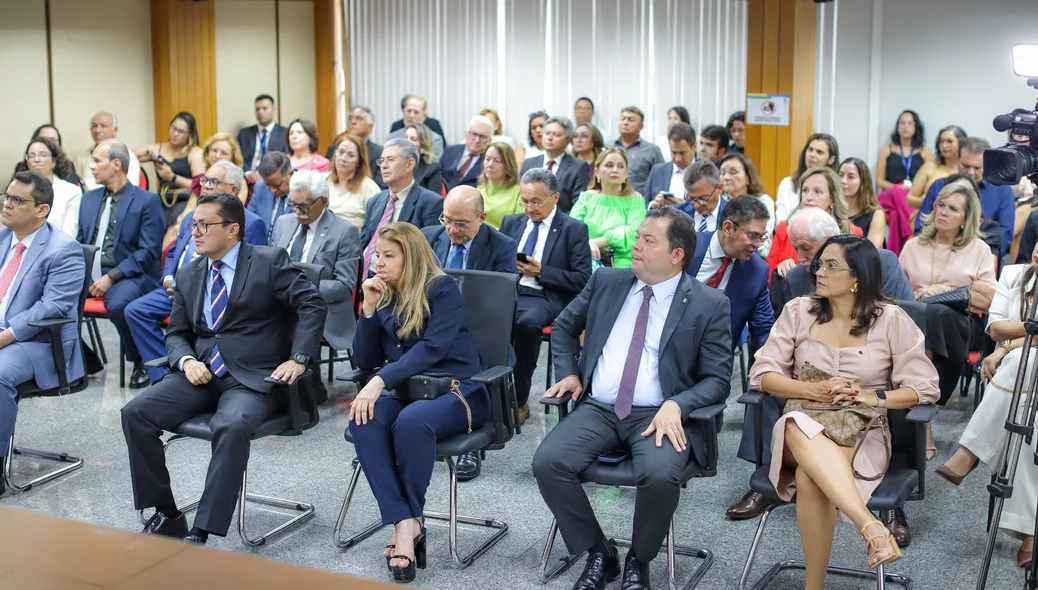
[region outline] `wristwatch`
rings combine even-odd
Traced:
[[[1011,350],[1012,346],[1012,341],[1011,339],[1007,339],[1000,342],[1000,346],[1003,350],[1007,351]]]
[[[883,408],[885,407],[886,403],[887,396],[885,391],[881,389],[877,389],[873,391],[877,397],[878,403],[878,407]]]
[[[311,361],[311,357],[302,353],[295,353],[291,355],[291,359],[300,364],[304,366],[308,366]]]

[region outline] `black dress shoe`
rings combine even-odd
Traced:
[[[171,519],[161,512],[157,512],[146,522],[143,532],[149,534],[172,537],[178,539],[182,539],[187,536],[189,531],[185,515],[182,512],[178,517]]]
[[[765,509],[770,506],[781,503],[780,501],[769,498],[754,491],[749,491],[736,503],[729,508],[726,512],[726,517],[731,520],[744,520],[754,518],[762,514]]]
[[[477,478],[481,471],[481,459],[478,452],[471,452],[460,456],[457,462],[456,467],[457,477],[459,481],[467,481]]]
[[[151,381],[143,365],[144,364],[135,364],[129,383],[129,389],[139,389],[147,387],[151,384]]]
[[[909,546],[912,538],[910,529],[903,509],[896,509],[892,511],[884,511],[881,515],[884,524],[891,533],[900,548],[905,548]]]
[[[199,535],[191,534],[187,534],[183,539],[184,542],[188,544],[205,545],[206,541],[202,539]]]
[[[6,481],[5,477],[6,467],[6,463],[9,459],[4,457],[0,457],[0,496],[6,491]]]
[[[648,563],[643,564],[638,561],[632,552],[629,552],[625,560],[623,571],[623,576],[621,586],[621,590],[648,590],[651,588],[649,579],[650,577],[650,571]]]
[[[321,377],[321,372],[318,370],[313,372],[312,384],[313,386],[315,403],[319,405],[328,401],[329,397],[329,393],[327,387]]]
[[[573,586],[573,590],[604,590],[607,584],[619,577],[620,569],[615,544],[608,543],[610,553],[589,552],[585,567],[581,575]]]

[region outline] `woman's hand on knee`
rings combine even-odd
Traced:
[[[377,401],[385,389],[385,383],[381,377],[375,376],[362,388],[354,399],[350,407],[349,419],[359,425],[364,425],[369,421],[373,419],[374,411],[374,405]]]

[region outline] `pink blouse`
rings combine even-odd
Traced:
[[[328,173],[330,170],[330,161],[324,157],[318,154],[314,154],[313,158],[305,164],[296,167],[297,170],[312,170],[324,173]]]
[[[981,281],[996,285],[994,258],[989,247],[983,240],[976,238],[959,250],[953,251],[949,245],[942,245],[935,242],[924,244],[917,236],[906,243],[899,257],[900,263],[910,282],[913,292],[932,284],[941,284],[956,288],[967,286],[976,281]]]

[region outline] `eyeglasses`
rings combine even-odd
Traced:
[[[760,245],[766,240],[767,236],[765,233],[751,232],[748,231],[740,225],[733,221],[733,225],[743,232],[751,242],[752,244],[756,245]]]
[[[205,176],[200,176],[199,181],[200,185],[207,188],[213,188],[219,185],[223,185],[232,186],[231,184],[224,181],[209,177]]]
[[[464,230],[470,226],[471,222],[465,221],[458,221],[452,220],[442,215],[439,218],[439,224],[446,226],[452,226],[459,230]]]
[[[301,212],[305,213],[309,212],[312,207],[316,204],[316,201],[312,201],[311,203],[307,204],[299,204],[291,201],[292,208]]]
[[[693,197],[686,192],[686,202],[700,205],[704,205],[708,204],[710,200],[714,195],[720,186],[721,185],[717,185],[708,195],[701,197]]]
[[[210,228],[213,226],[225,226],[234,223],[229,221],[221,221],[217,222],[193,222],[188,226],[190,231],[193,233],[197,232],[201,235],[205,235],[209,233]]]
[[[850,272],[852,269],[840,267],[835,261],[824,262],[820,260],[812,260],[810,267],[812,273],[817,274],[823,270],[827,273],[844,272]]]
[[[25,161],[38,160],[43,160],[48,159],[52,157],[52,153],[45,151],[41,152],[34,152],[26,153],[24,157]]]
[[[395,157],[381,157],[375,161],[376,166],[381,166],[384,164],[393,164],[401,158]]]
[[[534,200],[529,200],[521,199],[523,206],[528,209],[531,208],[539,208],[546,204],[548,201]]]
[[[38,202],[34,199],[24,199],[20,197],[9,195],[5,193],[0,195],[0,208],[10,204],[12,208],[17,208],[28,202],[35,204]]]
[[[482,141],[488,141],[492,138],[488,135],[482,134],[472,131],[468,131],[467,134],[475,139]]]

